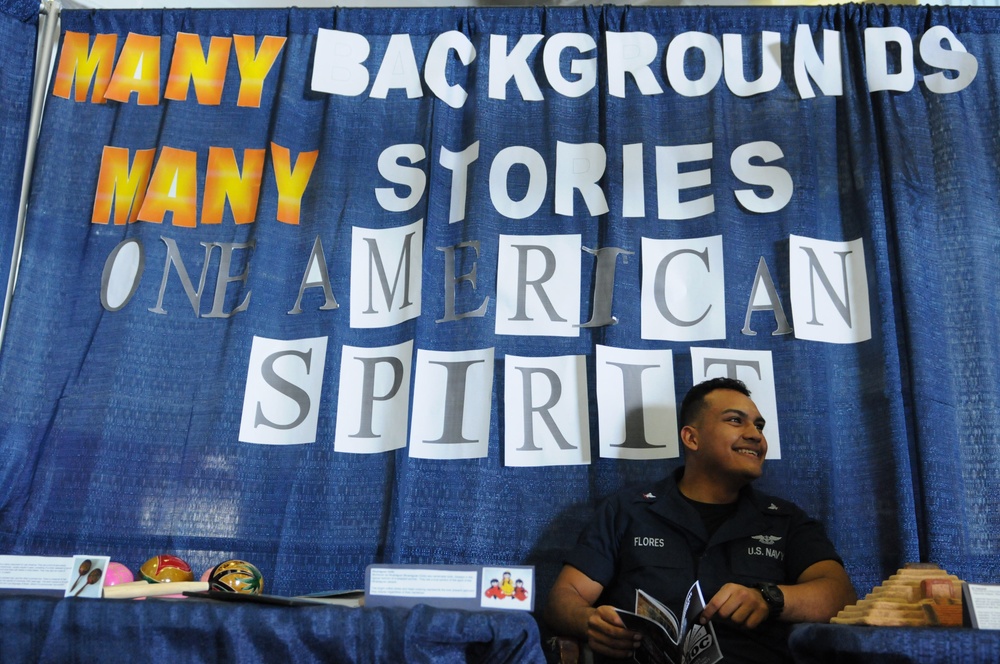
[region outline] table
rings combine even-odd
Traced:
[[[823,624],[799,624],[793,629],[788,643],[796,663],[805,664],[870,664],[943,664],[947,663],[976,664],[1000,662],[1000,631],[952,627],[881,627]]]
[[[127,600],[68,598],[25,595],[0,595],[0,658],[4,662],[91,662],[131,664],[173,662],[383,662],[395,664],[399,662],[512,662],[545,663],[538,627],[530,613],[510,611],[469,611],[418,606],[411,608],[354,608],[339,606],[288,607],[226,602],[199,598]]]

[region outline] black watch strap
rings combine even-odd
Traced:
[[[769,609],[769,614],[768,619],[775,619],[780,616],[784,608],[784,594],[776,584],[766,583],[757,583],[751,586],[760,592]]]

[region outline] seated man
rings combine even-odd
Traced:
[[[595,653],[620,659],[632,654],[640,635],[625,628],[612,606],[634,611],[636,589],[642,589],[681,616],[683,599],[693,582],[698,579],[707,602],[701,622],[713,621],[725,661],[770,662],[790,661],[787,642],[791,622],[825,622],[857,597],[840,559],[821,526],[791,502],[758,493],[749,485],[760,476],[767,449],[763,420],[745,385],[739,380],[717,378],[695,385],[684,398],[678,418],[686,465],[656,484],[627,489],[605,501],[572,550],[552,589],[545,618],[557,633],[584,639]]]

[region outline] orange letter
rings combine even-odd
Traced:
[[[227,198],[236,224],[254,223],[255,219],[262,177],[265,155],[265,149],[244,149],[244,175],[241,174],[232,148],[209,147],[209,153],[202,213],[202,224],[218,224],[222,221],[224,205]]]
[[[259,53],[254,53],[255,41],[254,36],[233,35],[234,42],[241,78],[241,82],[237,105],[241,107],[252,107],[259,108],[262,94],[263,82],[272,67],[286,40],[284,37],[264,36]]]
[[[155,149],[137,150],[131,171],[129,167],[129,149],[106,146],[103,151],[99,176],[92,214],[92,223],[107,224],[111,213],[112,201],[115,207],[114,218],[114,225],[122,225],[135,222],[145,195]]]
[[[138,105],[155,105],[159,103],[160,65],[160,37],[129,33],[120,55],[105,95],[108,99],[128,103],[132,91],[138,93]]]
[[[177,33],[174,51],[164,98],[183,101],[187,99],[189,81],[193,80],[198,103],[204,105],[220,105],[230,50],[231,38],[217,37],[211,38],[208,58],[204,57],[200,35],[186,33]]]
[[[278,191],[278,202],[276,216],[278,221],[298,226],[300,217],[302,196],[310,178],[318,156],[318,151],[304,152],[300,153],[293,169],[291,165],[290,150],[272,142],[271,147],[275,178]]]
[[[75,101],[82,102],[86,100],[86,95],[91,82],[94,82],[92,102],[102,104],[106,102],[105,93],[109,83],[117,41],[117,34],[100,34],[95,36],[93,49],[88,52],[89,44],[89,34],[67,31],[64,37],[63,46],[53,88],[53,96],[69,99],[74,77],[76,81],[75,92]],[[98,77],[94,81],[95,71]]]
[[[170,210],[173,214],[172,222],[174,226],[195,227],[197,219],[197,153],[164,146],[157,162],[143,203],[137,220],[162,223],[165,213]]]

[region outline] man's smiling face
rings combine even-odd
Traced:
[[[688,451],[693,452],[701,469],[709,473],[744,482],[754,480],[761,476],[768,443],[763,433],[764,420],[753,401],[748,397],[734,390],[718,389],[707,394],[704,399],[704,406],[694,423],[690,425],[694,430],[694,439],[697,443],[697,449]]]

